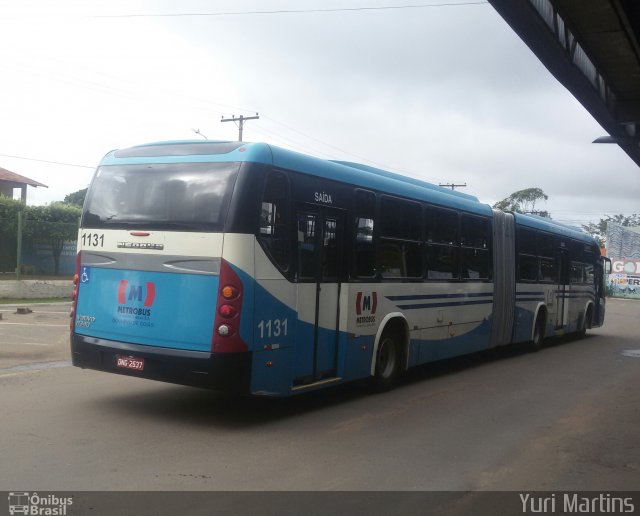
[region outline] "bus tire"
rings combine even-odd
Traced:
[[[532,339],[529,346],[529,352],[537,352],[542,348],[544,340],[545,334],[545,319],[543,314],[539,312],[534,326]]]
[[[381,336],[376,356],[375,373],[371,379],[373,389],[377,392],[382,392],[387,391],[394,387],[400,374],[402,354],[398,338],[394,332],[385,330]]]
[[[589,306],[586,311],[582,322],[582,326],[579,332],[579,337],[583,339],[586,335],[586,331],[592,327],[592,308],[593,307]]]

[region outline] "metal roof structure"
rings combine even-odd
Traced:
[[[0,195],[4,195],[11,198],[13,197],[13,189],[17,188],[21,189],[21,198],[23,202],[26,202],[26,194],[27,186],[38,187],[43,187],[47,188],[47,185],[10,171],[0,167]]]
[[[604,138],[598,138],[597,143],[616,143],[640,166],[640,2],[636,0],[488,0],[491,4],[555,77],[565,86],[602,126],[609,135]]]

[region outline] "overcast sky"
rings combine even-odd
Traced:
[[[549,210],[555,219],[575,223],[598,220],[606,214],[640,212],[640,169],[616,145],[595,145],[590,142],[605,133],[583,107],[552,77],[489,4],[330,12],[221,15],[234,12],[350,8],[455,3],[463,0],[199,0],[20,1],[0,0],[0,61],[3,71],[0,83],[0,166],[48,185],[49,189],[29,189],[29,204],[42,204],[63,199],[66,194],[87,187],[96,164],[107,151],[152,141],[200,138],[192,131],[197,128],[210,139],[238,139],[234,123],[220,123],[221,116],[260,114],[260,119],[245,123],[245,141],[262,141],[325,158],[363,162],[437,183],[467,183],[463,190],[491,204],[522,188],[541,187],[550,197],[540,208]],[[211,13],[220,15],[139,17],[131,14]],[[68,165],[47,164],[8,156],[60,162]]]

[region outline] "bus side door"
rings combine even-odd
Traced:
[[[557,261],[559,270],[558,273],[559,279],[557,287],[556,296],[557,301],[556,306],[556,329],[558,330],[564,327],[567,323],[569,303],[567,297],[569,290],[569,272],[570,266],[568,250],[564,248],[560,248],[557,255],[558,259]]]
[[[297,282],[297,305],[298,319],[296,331],[296,345],[294,363],[294,384],[304,384],[335,376],[336,372],[340,308],[339,304],[344,242],[344,215],[340,210],[308,205],[300,205],[296,211],[296,239],[295,250],[297,266],[296,278]]]

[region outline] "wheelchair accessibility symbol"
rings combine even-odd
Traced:
[[[80,276],[80,279],[81,283],[88,283],[90,280],[90,268],[84,267],[82,267],[82,272]]]

